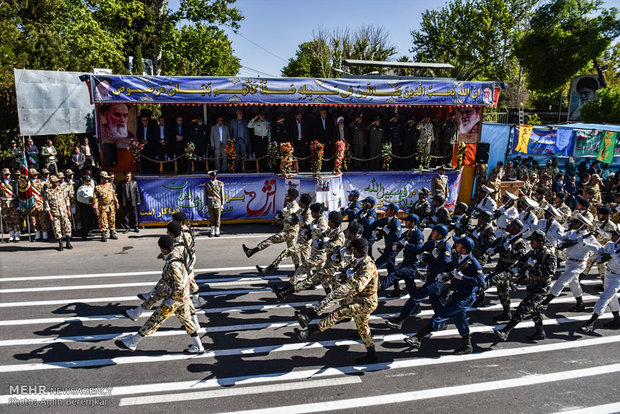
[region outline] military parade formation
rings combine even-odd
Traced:
[[[578,195],[575,210],[567,209],[562,194],[549,193],[541,187],[533,189],[534,197],[506,192],[499,197],[489,183],[481,185],[477,199],[471,206],[461,202],[456,204],[451,215],[446,206],[447,186],[441,168],[430,188],[418,190],[418,200],[405,212],[395,204],[386,205],[384,210],[375,210],[376,200],[369,196],[361,201],[358,190],[349,191],[347,204],[338,211],[326,211],[323,203],[313,202],[311,194],[300,194],[294,187],[287,190],[283,207],[275,217],[283,226],[281,231],[267,238],[252,248],[242,244],[244,255],[250,259],[271,245],[286,245],[268,267],[255,266],[260,277],[275,271],[287,256],[294,263],[294,271],[284,285],[270,285],[277,302],[285,302],[290,295],[309,289],[323,288],[325,293],[322,299],[294,312],[299,326],[294,333],[300,341],[308,341],[340,322],[353,320],[357,331],[352,338],[360,338],[367,351],[355,364],[369,364],[379,361],[368,321],[379,304],[379,295],[401,297],[400,282],[404,282],[408,298],[397,316],[384,321],[389,329],[400,330],[406,319],[420,313],[420,305],[427,299],[434,313],[429,321],[403,340],[414,350],[419,349],[432,332],[445,329],[449,320],[455,325],[463,342],[453,353],[457,355],[471,354],[473,350],[467,310],[490,305],[484,291],[495,288],[502,310],[493,319],[501,324],[494,331],[498,341],[506,341],[511,331],[524,319],[532,318],[535,331],[526,339],[541,342],[546,336],[542,321],[547,307],[568,285],[576,303],[568,312],[585,312],[580,280],[589,275],[589,269],[596,263],[603,289],[590,319],[578,329],[585,333],[595,331],[597,318],[609,307],[614,318],[602,326],[611,329],[620,328],[620,306],[617,295],[620,285],[620,232],[618,225],[620,207],[614,203],[606,205]],[[165,262],[161,278],[151,291],[137,295],[143,302],[139,307],[123,310],[123,315],[135,321],[145,311],[159,305],[139,331],[115,342],[122,349],[135,350],[140,340],[156,331],[167,318],[175,314],[192,339],[192,345],[185,351],[193,355],[205,352],[196,331],[200,325],[196,312],[202,305],[193,271],[196,255],[194,232],[183,213],[175,213],[165,235],[159,239],[160,256]],[[59,237],[70,206],[65,202],[52,202],[46,200],[46,205],[60,221],[54,228]],[[217,200],[223,190],[213,171],[205,187],[205,196]],[[525,296],[513,312],[510,305],[510,293],[525,289]],[[380,241],[385,245],[373,254],[373,245]],[[54,181],[48,196],[55,200]],[[219,232],[216,218],[212,224],[212,231]],[[379,277],[379,268],[385,268],[388,275]],[[348,222],[345,231],[341,230],[345,218]]]

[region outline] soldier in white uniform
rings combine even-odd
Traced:
[[[527,229],[523,237],[528,237],[537,229],[538,223],[538,219],[534,213],[538,207],[538,203],[534,200],[528,197],[523,197],[525,198],[517,203],[517,207],[520,212],[520,219],[524,225],[524,229]]]
[[[620,328],[620,305],[618,301],[617,293],[620,289],[620,231],[616,230],[611,230],[611,240],[598,250],[597,255],[597,261],[603,263],[607,262],[607,270],[604,281],[604,289],[595,305],[591,319],[579,328],[583,332],[592,332],[594,329],[594,323],[605,311],[608,305],[613,315],[613,320],[603,325],[606,328]]]
[[[508,223],[515,219],[519,218],[519,214],[514,204],[517,199],[517,196],[509,192],[505,192],[502,197],[502,206],[498,208],[494,213],[493,211],[494,216],[497,217],[497,227],[496,236],[501,237],[507,233],[507,229]]]
[[[556,254],[556,249],[558,242],[564,238],[564,228],[556,219],[562,215],[555,207],[548,205],[544,212],[544,218],[541,219],[538,224],[538,229],[542,231],[545,236],[545,247],[549,248],[552,254]]]
[[[481,187],[483,197],[480,201],[476,206],[474,210],[477,211],[487,211],[493,214],[497,208],[497,203],[491,198],[491,194],[495,193],[495,190],[483,184]]]
[[[583,292],[579,280],[579,276],[584,270],[586,265],[586,261],[590,251],[597,251],[602,247],[595,238],[592,232],[587,232],[593,223],[578,212],[576,217],[570,221],[570,229],[566,234],[562,243],[556,248],[561,249],[566,248],[566,258],[565,270],[552,287],[549,294],[541,304],[541,306],[547,306],[555,297],[559,296],[563,289],[568,284],[572,293],[576,300],[576,305],[568,310],[570,312],[581,312],[585,310],[585,306],[582,298]]]

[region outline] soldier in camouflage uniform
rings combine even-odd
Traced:
[[[528,239],[532,248],[530,252],[521,259],[518,265],[521,273],[525,274],[528,280],[527,289],[527,295],[518,306],[510,320],[502,330],[495,330],[495,334],[502,340],[506,340],[511,330],[515,328],[518,323],[530,315],[535,325],[535,333],[526,338],[531,341],[545,339],[545,333],[543,327],[543,320],[541,312],[541,304],[548,293],[550,288],[550,284],[556,270],[556,260],[553,254],[548,248],[544,246],[546,240],[545,235],[541,230],[536,230]]]
[[[543,189],[539,188],[534,195],[533,198],[538,204],[538,208],[534,210],[534,214],[538,220],[542,219],[544,215],[544,211],[548,208],[549,204],[547,200],[545,199],[545,195],[549,193]]]
[[[101,241],[106,242],[109,235],[110,239],[117,239],[115,224],[116,209],[119,209],[119,204],[116,194],[112,185],[110,182],[108,172],[102,171],[100,175],[102,183],[94,188],[93,209],[98,217],[99,229],[101,233]]]
[[[474,240],[474,247],[472,251],[472,254],[480,264],[483,268],[487,263],[489,259],[489,252],[495,244],[496,240],[495,230],[492,223],[493,220],[491,212],[484,211],[477,216],[477,225],[471,233],[465,235]],[[481,288],[476,291],[476,299],[472,307],[479,307],[483,305],[485,300],[485,288]]]
[[[352,242],[352,249],[355,259],[349,264],[347,272],[347,281],[331,292],[310,312],[298,312],[297,317],[302,330],[294,329],[300,341],[307,341],[310,337],[319,332],[323,332],[332,327],[340,321],[353,317],[358,332],[367,350],[367,354],[354,362],[358,364],[377,363],[377,358],[374,343],[369,325],[370,314],[378,307],[378,297],[377,293],[379,284],[378,271],[373,261],[368,255],[368,243],[366,239],[360,238]],[[318,325],[309,325],[312,320],[326,313],[328,309],[337,303],[339,307],[319,321]]]
[[[428,196],[430,192],[430,190],[424,187],[418,190],[418,198],[410,208],[408,213],[413,214],[418,216],[420,220],[426,219],[430,214],[432,208],[431,204],[428,200]]]
[[[468,206],[465,202],[460,202],[456,204],[451,220],[452,220],[452,224],[448,227],[454,231],[454,236],[460,236],[471,233],[475,227],[474,219],[471,215],[467,214]]]
[[[30,219],[32,231],[35,231],[35,241],[42,239],[46,241],[48,238],[49,221],[47,211],[46,213],[43,207],[44,195],[44,186],[45,182],[38,178],[39,174],[37,170],[32,167],[29,172],[32,180],[31,187],[33,189],[34,201],[34,208],[30,214]]]
[[[608,206],[597,206],[597,218],[594,220],[593,227],[596,232],[596,239],[603,247],[611,238],[611,232],[617,229],[617,225],[610,220],[611,209]],[[597,261],[595,254],[591,254],[587,261],[586,267],[583,273],[585,275],[589,275],[592,266],[596,261],[599,275],[602,281],[604,280],[606,269],[606,263]]]
[[[556,219],[560,224],[564,225],[569,218],[570,218],[572,214],[572,210],[565,204],[565,200],[566,196],[565,193],[555,193],[554,206],[562,215],[556,218]]]
[[[66,248],[69,249],[73,248],[70,242],[72,232],[71,225],[69,218],[71,214],[69,201],[63,188],[59,186],[59,179],[55,176],[50,177],[51,187],[45,192],[44,203],[44,209],[48,214],[49,219],[52,224],[54,235],[59,245],[58,250],[63,251],[62,234],[64,233],[66,241]]]
[[[312,219],[309,229],[312,241],[310,255],[306,261],[301,263],[299,267],[294,272],[291,283],[293,284],[300,280],[304,273],[309,278],[313,270],[319,271],[326,259],[325,255],[324,244],[319,242],[323,240],[329,229],[327,221],[322,213],[323,209],[323,205],[319,203],[313,203],[310,207]]]
[[[2,171],[3,178],[0,182],[0,208],[1,218],[3,222],[3,231],[9,231],[9,241],[20,242],[20,225],[22,218],[18,211],[18,182],[12,179],[10,170],[5,167]]]
[[[163,303],[155,311],[137,333],[128,336],[115,342],[119,348],[134,351],[141,339],[155,332],[174,313],[192,339],[192,344],[185,352],[191,354],[200,354],[205,351],[198,335],[199,326],[196,322],[195,311],[190,299],[189,286],[189,278],[180,250],[174,249],[174,239],[167,235],[161,237],[158,242],[165,263],[162,273],[162,279],[168,288],[168,292]]]
[[[296,215],[300,208],[296,200],[299,194],[296,189],[290,187],[285,198],[285,206],[283,210],[276,213],[276,218],[283,222],[283,230],[262,241],[254,248],[250,249],[245,244],[241,245],[245,253],[248,258],[274,244],[286,242],[287,248],[292,248],[298,235],[299,227],[299,217]],[[271,265],[263,269],[257,265],[257,269],[260,275],[265,275],[275,268]],[[293,256],[292,258],[295,265],[299,265],[299,257]]]
[[[491,256],[499,252],[499,257],[497,265],[488,279],[491,285],[495,285],[500,302],[503,308],[503,312],[492,319],[498,321],[506,321],[511,319],[510,302],[509,290],[510,286],[513,266],[526,254],[527,248],[526,243],[522,240],[524,225],[521,220],[515,219],[510,222],[507,229],[508,234],[496,240],[496,245],[490,252]]]

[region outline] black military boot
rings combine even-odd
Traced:
[[[58,241],[58,246],[57,250],[59,251],[63,251],[64,247],[63,246],[62,238],[61,237]]]
[[[542,324],[538,325],[535,325],[535,333],[526,337],[527,340],[532,341],[544,340],[546,337]]]
[[[107,237],[104,231],[103,233],[102,231],[101,236],[101,241],[103,242],[107,242]]]
[[[476,308],[484,306],[485,298],[485,291],[483,290],[481,290],[477,295],[476,299],[472,306]]]
[[[311,325],[313,326],[308,327],[308,329],[304,329],[300,330],[296,328],[294,330],[295,335],[299,338],[297,339],[301,341],[306,341],[320,331],[316,325]]]
[[[313,319],[318,318],[319,316],[313,308],[312,310],[304,311],[296,311],[295,314],[296,318],[301,327],[305,329],[310,323]]]
[[[590,333],[594,331],[594,324],[597,319],[600,316],[595,313],[593,313],[591,318],[585,323],[579,327],[579,330],[584,333]]]
[[[295,272],[299,267],[300,265],[299,264],[295,264],[294,267]]]
[[[249,258],[260,250],[256,249],[258,248],[251,248],[253,249],[248,248],[245,244],[242,244],[242,247],[247,257]]]
[[[429,326],[431,325],[426,325],[423,329],[414,335],[405,338],[404,341],[414,349],[420,349],[421,345],[421,341],[423,337],[431,333],[433,329]]]
[[[387,297],[393,298],[397,298],[401,296],[401,290],[398,282],[397,280],[394,286],[394,291],[387,295]]]
[[[70,237],[68,236],[66,236],[66,243],[65,248],[68,249],[72,249],[73,247],[70,242]]]
[[[466,335],[462,337],[463,343],[461,347],[456,349],[453,353],[456,355],[460,355],[471,354],[473,351],[473,347],[472,347],[470,335]]]
[[[272,285],[272,290],[275,294],[279,302],[280,301],[281,301],[289,295],[294,292],[294,286],[289,282],[287,282],[282,288],[278,288],[276,285]]]
[[[551,301],[556,297],[551,294],[550,292],[540,304],[539,307],[540,305],[541,310],[546,310]]]
[[[511,320],[500,330],[494,330],[494,332],[499,339],[505,342],[507,338],[512,329],[518,324],[512,320]]]
[[[270,265],[264,268],[259,267],[261,266],[256,265],[256,268],[258,272],[261,276],[265,276],[266,275],[273,270],[274,270],[274,266]]]
[[[576,297],[576,305],[568,309],[568,312],[581,312],[585,311],[585,305],[583,302],[583,298],[581,297]]]
[[[496,315],[493,319],[498,322],[501,321],[509,321],[512,317],[509,305],[503,307],[503,311],[501,315]]]
[[[119,239],[118,238],[116,231],[112,231],[110,234],[110,239],[115,240]]]
[[[355,362],[358,365],[364,365],[376,363],[378,362],[378,359],[376,353],[375,347],[374,345],[366,348],[367,352],[368,353],[364,356],[356,359]]]
[[[608,322],[602,325],[606,328],[620,328],[620,313],[618,312],[612,312],[613,314],[613,320]]]

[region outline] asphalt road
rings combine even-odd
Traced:
[[[247,260],[240,244],[254,245],[279,228],[271,225],[224,225],[223,234],[218,240],[198,231],[196,276],[205,304],[199,315],[202,340],[208,352],[193,357],[181,353],[191,342],[174,316],[153,336],[145,338],[134,353],[118,350],[113,343],[118,336],[135,332],[148,317],[146,312],[137,323],[120,316],[120,309],[140,304],[135,294],[148,291],[159,278],[162,262],[157,260],[157,238],[163,231],[157,228],[120,236],[119,241],[75,241],[72,251],[57,252],[53,243],[0,244],[0,342],[0,412],[32,412],[46,406],[46,412],[78,413],[97,412],[257,412],[273,413],[332,412],[460,412],[495,413],[620,412],[618,385],[620,381],[620,331],[601,328],[611,315],[601,317],[594,335],[582,335],[576,328],[588,318],[601,285],[593,273],[584,283],[588,313],[573,314],[566,311],[575,302],[568,291],[550,305],[545,321],[548,339],[535,343],[525,339],[533,330],[531,321],[522,322],[504,344],[495,342],[493,316],[500,310],[495,292],[489,292],[490,305],[469,311],[475,354],[455,357],[451,351],[461,343],[454,324],[425,341],[420,352],[411,351],[402,338],[420,329],[433,315],[429,304],[425,303],[419,319],[409,318],[401,331],[388,329],[383,319],[398,313],[405,299],[383,299],[370,322],[381,363],[355,367],[353,360],[366,352],[360,340],[348,339],[355,330],[353,322],[343,323],[303,344],[293,334],[295,309],[320,300],[324,291],[317,289],[294,295],[284,304],[277,303],[267,284],[283,282],[292,269],[290,262],[265,280],[255,275],[254,264],[267,265],[279,252],[283,245],[275,245]],[[513,308],[523,296],[522,290],[513,297]]]

